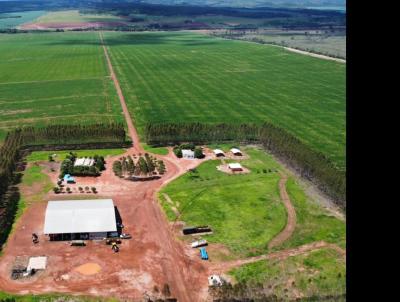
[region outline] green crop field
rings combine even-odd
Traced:
[[[15,127],[28,125],[39,126],[52,123],[89,123],[109,121],[123,122],[120,105],[104,59],[103,50],[99,44],[99,33],[91,33],[44,33],[9,35],[0,35],[0,71],[0,141],[4,136],[7,130]]]
[[[345,167],[345,111],[346,107],[345,88],[345,64],[323,60],[289,52],[276,47],[238,41],[231,41],[190,33],[118,33],[106,32],[104,35],[129,108],[134,118],[139,131],[142,135],[145,122],[180,122],[184,121],[212,123],[221,122],[259,122],[268,121],[286,129],[314,148],[324,153],[341,167]]]

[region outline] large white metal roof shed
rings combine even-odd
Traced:
[[[45,215],[44,234],[55,234],[78,233],[112,232],[117,231],[115,212],[113,201],[110,199],[99,199],[95,200],[77,200],[55,201],[49,201],[47,207]]]

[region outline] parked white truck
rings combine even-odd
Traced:
[[[199,240],[191,243],[192,248],[195,248],[205,246],[208,244],[206,240]]]

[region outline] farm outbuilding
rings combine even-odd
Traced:
[[[88,158],[79,158],[75,160],[74,165],[75,166],[93,166],[95,162],[94,159]]]
[[[45,270],[47,265],[47,257],[43,256],[38,256],[40,257],[31,257],[28,264],[27,269],[28,272],[34,270]]]
[[[228,165],[229,169],[233,171],[242,171],[243,169],[241,165],[242,164],[236,163],[231,163],[229,164]]]
[[[229,151],[231,151],[233,155],[240,156],[242,156],[242,154],[241,150],[236,148],[233,148]]]
[[[112,199],[99,199],[95,200],[77,200],[55,201],[49,201],[47,207],[45,215],[44,234],[49,235],[51,240],[66,240],[89,239],[101,239],[106,238],[108,233],[117,231],[116,215],[114,205]]]
[[[214,149],[213,151],[216,157],[221,157],[225,156],[225,155],[223,151],[219,149]]]
[[[183,149],[182,152],[182,158],[189,159],[193,159],[195,158],[195,154],[194,151],[190,150]]]

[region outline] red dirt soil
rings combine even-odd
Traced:
[[[120,213],[125,226],[124,231],[132,234],[133,239],[122,241],[119,253],[114,253],[109,246],[101,242],[87,241],[87,247],[71,247],[68,242],[49,242],[43,234],[44,216],[47,200],[31,205],[17,223],[14,231],[7,242],[0,264],[0,288],[5,291],[22,294],[31,293],[57,292],[118,297],[124,299],[142,299],[144,293],[152,293],[155,285],[161,290],[165,283],[169,285],[172,295],[180,301],[205,301],[207,294],[207,285],[208,269],[198,257],[197,251],[175,238],[171,226],[156,199],[156,192],[164,185],[189,169],[195,167],[205,160],[179,160],[171,153],[163,158],[168,172],[160,179],[146,182],[133,182],[116,177],[110,167],[99,177],[78,177],[76,186],[94,186],[99,190],[99,194],[48,194],[48,200],[71,199],[78,199],[82,196],[96,198],[112,198]],[[48,255],[48,266],[44,273],[36,280],[14,281],[10,279],[10,271],[16,256],[31,256]],[[83,275],[76,271],[77,267],[87,263],[95,263],[101,266],[101,271],[93,275]],[[31,239],[31,233],[38,233],[40,240],[39,244],[33,245]],[[117,157],[108,157],[108,168]],[[51,177],[53,181],[58,177],[52,172]],[[135,153],[131,150],[124,155]]]

